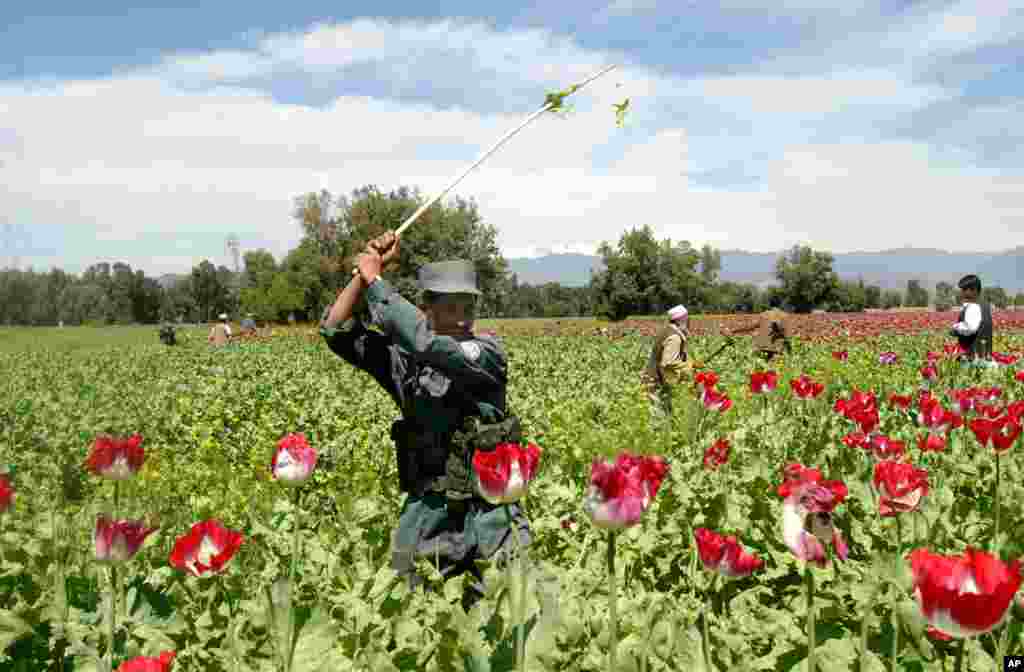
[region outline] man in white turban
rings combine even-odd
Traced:
[[[212,326],[208,338],[208,342],[218,347],[225,345],[230,341],[232,334],[227,313],[221,313],[218,317],[220,322]]]
[[[644,379],[654,408],[668,416],[672,414],[671,395],[671,384],[676,383],[689,374],[693,367],[688,360],[686,347],[689,333],[689,322],[688,311],[684,305],[677,305],[668,311],[669,322],[656,335],[644,375]]]

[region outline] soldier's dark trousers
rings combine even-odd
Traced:
[[[464,500],[449,500],[443,494],[430,492],[420,497],[410,495],[406,498],[400,518],[392,539],[392,566],[398,574],[407,577],[411,587],[415,588],[423,584],[423,577],[414,572],[417,559],[424,559],[434,563],[446,580],[468,572],[475,577],[463,599],[463,606],[468,610],[484,593],[483,578],[475,563],[476,559],[493,560],[501,564],[515,553],[516,544],[509,525],[508,514],[512,515],[513,526],[518,532],[521,548],[529,545],[531,538],[528,524],[518,505],[494,506],[479,498]]]

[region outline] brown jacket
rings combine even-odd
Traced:
[[[672,324],[663,327],[655,337],[644,376],[646,381],[658,385],[665,385],[672,378],[678,377],[684,369],[687,359],[686,345],[687,341],[687,335],[686,331]]]
[[[755,348],[762,351],[770,351],[778,354],[782,352],[788,336],[787,331],[787,314],[781,310],[774,308],[761,313],[755,335],[753,339]]]

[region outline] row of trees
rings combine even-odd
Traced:
[[[673,304],[683,302],[695,312],[758,312],[775,303],[799,313],[818,308],[852,313],[866,309],[932,305],[929,291],[912,279],[903,292],[838,279],[831,254],[798,245],[779,258],[775,273],[778,284],[766,287],[720,280],[721,254],[708,245],[698,249],[684,241],[658,240],[649,226],[625,231],[616,244],[603,243],[598,250],[605,266],[582,288],[551,283],[535,286],[520,283],[497,248],[495,226],[483,222],[474,200],[457,198],[452,202],[434,204],[403,236],[400,263],[386,275],[406,297],[416,297],[417,270],[423,263],[459,257],[474,260],[482,293],[480,316],[521,317],[551,317],[601,315],[617,320],[629,315],[661,313]],[[346,196],[335,196],[325,190],[296,197],[292,216],[300,231],[300,242],[279,261],[267,250],[247,251],[240,274],[204,259],[187,274],[154,279],[122,262],[94,264],[78,277],[57,269],[46,272],[0,270],[0,324],[152,323],[158,320],[208,321],[220,313],[252,313],[263,320],[281,320],[292,314],[302,319],[316,319],[347,281],[356,255],[371,238],[396,227],[424,202],[419,191],[405,187],[386,193],[367,185]],[[935,286],[935,305],[941,309],[955,303],[956,291],[948,282]],[[1004,290],[986,287],[984,298],[1000,308],[1012,303]],[[1024,306],[1024,294],[1018,294],[1012,302]]]

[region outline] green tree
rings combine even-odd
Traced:
[[[833,270],[833,257],[830,253],[814,251],[810,246],[796,245],[786,254],[780,257],[776,264],[776,276],[781,284],[781,295],[795,312],[806,313],[835,299],[839,286],[839,278]]]
[[[935,285],[935,304],[936,310],[945,311],[951,308],[955,301],[955,291],[953,285],[945,281],[941,281]]]
[[[230,278],[230,271],[225,267],[216,268],[209,260],[203,260],[200,264],[192,269],[190,288],[193,300],[198,309],[199,320],[210,321],[216,314],[227,310],[229,297],[229,285],[225,284],[226,280]]]
[[[882,288],[876,285],[868,285],[865,289],[865,307],[869,309],[877,309],[882,307]]]
[[[248,288],[269,288],[277,269],[277,263],[272,253],[263,249],[246,251],[243,257],[244,263],[244,285]]]
[[[866,289],[862,281],[857,283],[841,281],[836,289],[834,297],[828,305],[830,312],[862,312],[866,306]]]
[[[603,258],[605,269],[592,277],[591,284],[598,312],[610,319],[620,320],[631,314],[645,314],[658,313],[677,303],[686,303],[694,312],[700,309],[705,286],[704,281],[697,269],[701,255],[685,241],[673,244],[671,240],[657,241],[650,227],[633,228],[621,235],[616,248],[603,241],[598,251]]]
[[[1024,292],[1018,292],[1015,296],[1013,302],[1015,306],[1024,306]]]
[[[920,281],[916,279],[912,279],[908,281],[904,301],[904,305],[908,307],[928,307],[930,298],[927,289],[921,286]]]
[[[1005,290],[1000,287],[984,287],[981,293],[981,299],[986,302],[1001,309],[1006,308],[1010,304],[1010,299]]]
[[[886,290],[882,296],[882,307],[885,309],[889,309],[901,307],[903,304],[903,298],[901,292],[898,290]]]
[[[289,274],[285,273],[279,273],[275,275],[267,294],[267,298],[278,318],[293,312],[302,312],[305,307],[305,298],[302,288],[293,282]]]
[[[347,281],[357,253],[364,249],[367,241],[388,230],[394,230],[426,200],[418,190],[404,186],[385,194],[373,185],[355,189],[350,197],[333,198],[325,192],[307,194],[296,199],[294,216],[302,233],[301,252],[290,252],[291,261],[283,264],[297,274],[296,279],[303,288],[306,309],[318,316],[324,305],[333,300],[337,290]],[[483,222],[475,202],[458,197],[447,203],[434,203],[402,236],[402,254],[397,265],[384,274],[406,298],[416,301],[420,298],[416,274],[423,264],[457,258],[474,262],[482,295],[479,315],[486,317],[502,312],[507,298],[507,265],[497,245],[497,231],[494,226]]]

